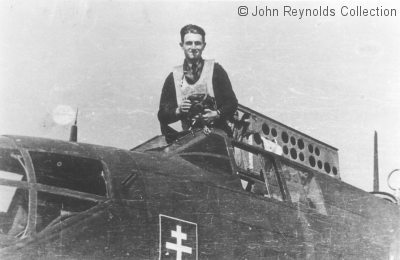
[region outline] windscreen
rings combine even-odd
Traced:
[[[57,187],[64,188],[97,195],[106,196],[106,187],[104,178],[103,167],[100,161],[94,159],[55,153],[30,151],[29,153],[32,159],[37,181],[39,183]]]
[[[94,159],[55,153],[31,151],[30,155],[32,159],[36,177],[36,181],[41,184],[97,195],[106,196],[106,185],[102,163]],[[59,194],[55,194],[42,191],[38,191],[37,223],[36,230],[38,233],[47,227],[58,223],[70,216],[72,216],[84,211],[96,205],[98,203],[88,200],[83,196],[78,198]]]
[[[76,156],[46,152],[29,151],[31,157],[37,183],[45,186],[35,188],[33,180],[27,181],[27,172],[25,168],[25,162],[21,154],[17,149],[7,148],[0,148],[0,246],[7,246],[35,231],[40,232],[48,227],[58,224],[70,217],[87,210],[98,204],[96,196],[106,197],[107,193],[106,184],[102,162],[98,160]],[[35,205],[38,209],[30,214],[28,210],[29,199],[29,189],[38,193]],[[27,225],[32,216],[36,221],[35,230],[28,230]],[[63,188],[58,190],[53,188]],[[81,193],[72,192],[77,191]]]
[[[314,176],[312,172],[300,169],[294,166],[290,165],[286,163],[282,163],[282,172],[293,203],[298,203],[310,208],[314,209],[318,212],[325,215],[327,214],[323,197],[320,187]]]
[[[184,159],[201,168],[211,172],[228,173],[232,173],[232,170],[227,149],[224,138],[218,135],[210,135],[205,138],[201,139],[194,144],[187,147],[180,152],[180,156]]]
[[[22,156],[18,150],[1,148],[0,151],[0,234],[11,238],[20,237],[22,236],[26,228],[28,216],[28,192],[26,189],[17,187],[17,183],[20,181],[26,182],[26,174],[23,165],[24,164]]]

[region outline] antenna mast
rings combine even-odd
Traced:
[[[77,126],[78,110],[78,109],[77,107],[76,113],[74,125],[71,126],[70,132],[70,136],[69,141],[72,142],[77,142],[78,127]]]
[[[379,175],[378,158],[378,140],[377,133],[375,130],[374,137],[374,179],[373,190],[374,192],[378,192],[379,190]]]

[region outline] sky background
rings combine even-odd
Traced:
[[[235,92],[240,103],[339,149],[340,172],[343,180],[365,190],[372,191],[373,159],[373,137],[375,129],[379,136],[379,163],[381,189],[387,192],[386,177],[389,172],[400,167],[400,5],[393,2],[340,2],[284,2],[280,1],[260,2],[236,1],[143,2],[135,1],[14,1],[0,1],[0,134],[15,134],[67,140],[75,109],[79,107],[79,141],[129,149],[160,133],[157,117],[158,104],[163,83],[173,66],[183,63],[183,54],[179,46],[179,29],[188,22],[200,25],[206,30],[206,48],[202,56],[214,59],[223,66],[229,75]],[[357,4],[367,7],[397,8],[397,17],[343,17],[338,13],[342,5],[356,8]],[[294,8],[335,8],[335,17],[284,17],[282,11],[285,4]],[[257,7],[277,8],[280,12],[278,17],[240,17],[237,8],[246,4],[251,12]]]

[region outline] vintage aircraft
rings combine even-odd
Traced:
[[[395,199],[391,203],[341,181],[337,149],[241,105],[236,120],[232,123],[233,139],[220,130],[212,128],[210,132],[195,129],[167,145],[163,136],[157,136],[131,150],[126,150],[76,142],[73,137],[68,141],[18,136],[0,136],[0,259],[301,259],[400,259],[400,211]]]

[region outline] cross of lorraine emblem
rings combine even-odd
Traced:
[[[159,217],[160,234],[160,238],[159,259],[189,260],[193,259],[198,260],[198,249],[197,224],[195,223],[172,217],[166,215],[160,214]]]

